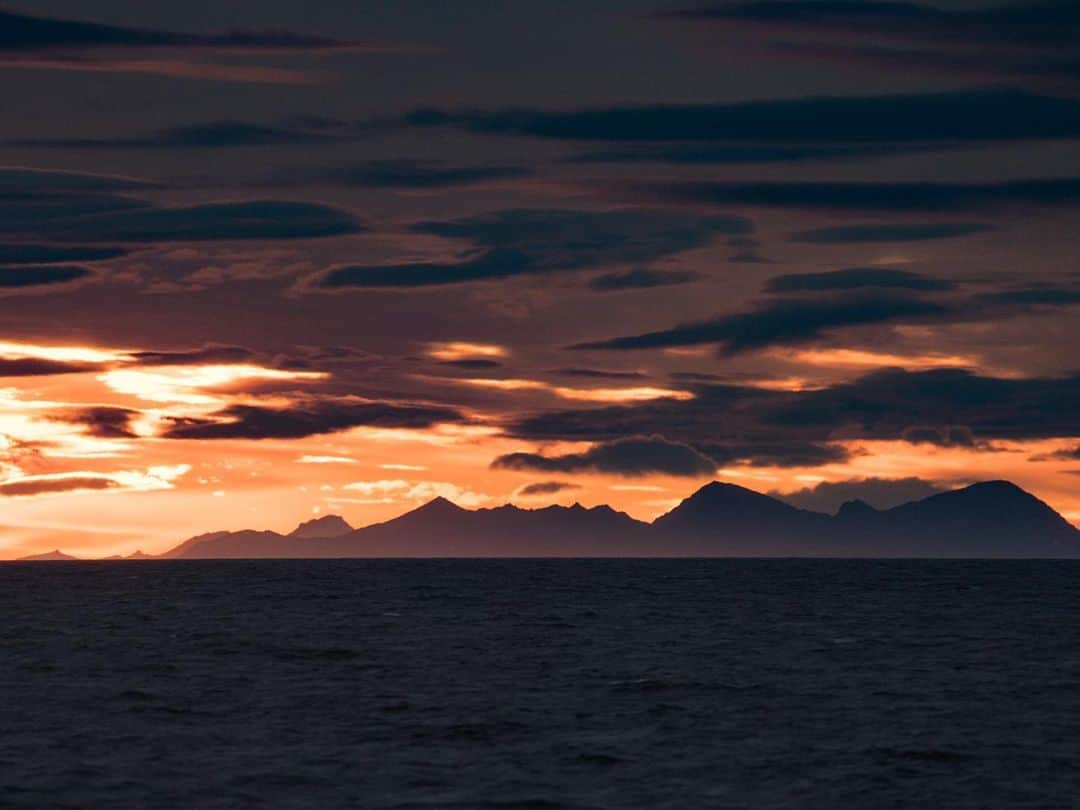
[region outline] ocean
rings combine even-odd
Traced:
[[[296,560],[0,564],[0,808],[831,808],[1074,808],[1080,802],[1080,563],[1050,561],[596,560],[412,561]]]

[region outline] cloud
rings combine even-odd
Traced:
[[[113,479],[105,476],[77,475],[66,475],[64,476],[30,476],[0,483],[0,495],[9,496],[28,496],[66,492],[111,489],[119,487],[119,483]]]
[[[314,54],[339,51],[361,51],[384,52],[416,49],[400,45],[368,43],[298,33],[285,30],[235,31],[214,35],[200,35],[144,28],[109,25],[0,11],[0,64],[18,67],[37,67],[82,71],[112,71],[245,81],[304,81],[306,74],[288,69],[234,64],[212,64],[191,59],[195,54],[254,54],[295,53]]]
[[[637,350],[719,344],[730,354],[760,349],[779,344],[788,345],[812,341],[837,328],[914,321],[932,316],[941,316],[948,311],[945,306],[911,296],[881,293],[858,293],[841,296],[809,299],[784,299],[766,302],[747,312],[679,325],[670,329],[578,344],[570,348],[574,350]]]
[[[466,254],[452,261],[335,267],[319,275],[314,286],[328,290],[351,288],[409,288],[433,286],[651,261],[703,246],[720,234],[745,234],[753,231],[753,225],[743,218],[722,216],[690,216],[668,212],[635,210],[591,211],[533,209],[513,209],[459,220],[421,222],[412,227],[413,232],[466,241],[472,246]]]
[[[676,145],[658,144],[643,144],[630,147],[619,147],[581,153],[568,160],[573,163],[662,163],[678,165],[745,164],[760,163],[803,163],[809,161],[845,161],[941,150],[947,145],[903,144],[844,144],[840,145],[790,144],[729,144],[713,145],[693,143]]]
[[[131,420],[138,415],[138,412],[126,408],[107,406],[95,406],[75,409],[57,414],[57,420],[82,425],[87,434],[99,438],[132,438],[136,436],[130,425]]]
[[[61,361],[34,357],[24,357],[18,358],[0,357],[0,378],[7,377],[42,376],[82,373],[96,369],[96,365],[85,363]]]
[[[701,141],[749,143],[758,150],[768,145],[789,144],[817,145],[837,142],[848,145],[924,143],[988,142],[1009,140],[1071,138],[1080,136],[1080,101],[1013,90],[990,89],[892,95],[817,97],[721,104],[634,106],[555,111],[522,108],[501,110],[418,110],[404,119],[412,127],[455,127],[481,133],[586,141],[637,142]]]
[[[951,9],[911,2],[827,0],[823,3],[800,0],[757,0],[669,11],[658,15],[661,19],[689,21],[698,26],[708,24],[733,36],[732,42],[751,43],[753,48],[772,47],[777,53],[887,68],[902,66],[907,70],[972,74],[1016,80],[1019,76],[1043,80],[1075,80],[1080,74],[1080,63],[1076,56],[1080,43],[1080,13],[1072,0],[1045,0],[996,6]]]
[[[157,242],[297,239],[333,236],[363,232],[364,228],[357,219],[345,211],[322,204],[273,200],[250,200],[252,201],[211,203],[184,207],[160,208],[148,206],[76,217],[59,217],[38,226],[37,233],[51,233],[69,240],[88,242]]]
[[[631,182],[613,181],[605,185],[613,192],[632,196],[636,199],[711,206],[739,206],[868,212],[946,212],[1038,206],[1071,206],[1080,203],[1080,177],[1033,179],[988,183],[887,182]]]
[[[465,421],[463,415],[455,409],[436,405],[420,405],[344,399],[320,400],[299,401],[288,408],[274,408],[240,404],[230,406],[208,418],[174,419],[163,436],[172,439],[291,439],[336,432],[360,426],[383,428],[422,429],[445,423]]]
[[[1017,306],[1021,308],[1046,306],[1051,307],[1070,306],[1080,303],[1080,287],[1074,288],[1065,288],[1044,286],[1014,289],[982,294],[976,298],[978,302],[991,305]]]
[[[78,265],[37,265],[15,266],[0,266],[0,290],[11,291],[24,290],[28,288],[54,287],[88,281],[97,275],[92,269]]]
[[[532,175],[534,171],[524,166],[506,165],[458,165],[432,160],[375,160],[366,162],[341,165],[322,173],[309,173],[305,180],[321,182],[329,182],[351,187],[396,188],[404,189],[447,188],[522,178]]]
[[[501,368],[503,364],[499,361],[487,358],[461,358],[463,359],[444,360],[438,361],[440,365],[470,370],[488,370]]]
[[[139,179],[121,176],[65,171],[44,170],[22,167],[0,167],[0,198],[12,195],[20,197],[30,194],[87,193],[98,193],[152,189],[154,184]]]
[[[902,438],[910,444],[927,444],[942,447],[966,447],[973,448],[978,445],[970,428],[962,426],[947,425],[938,427],[930,426],[912,426],[903,431]]]
[[[916,242],[959,237],[996,230],[996,226],[978,223],[874,223],[831,227],[808,230],[797,233],[791,237],[791,241],[816,244],[846,244],[892,242]]]
[[[954,289],[956,285],[947,280],[931,278],[911,271],[878,267],[852,268],[826,272],[782,275],[769,279],[765,287],[766,291],[773,293],[811,292],[845,290],[855,290],[864,288],[899,289],[917,291],[945,291]]]
[[[172,48],[181,47],[241,51],[247,50],[300,51],[349,49],[360,44],[329,38],[303,35],[283,30],[259,32],[236,31],[221,35],[207,36],[131,27],[124,27],[43,17],[0,11],[0,52],[31,52],[47,50],[82,51],[96,49],[137,48]]]
[[[648,375],[637,371],[627,371],[598,369],[575,367],[567,367],[565,368],[553,369],[549,372],[556,375],[579,378],[600,379],[635,380],[648,379]]]
[[[416,288],[497,279],[537,272],[536,268],[526,256],[517,253],[492,251],[472,258],[454,262],[417,262],[388,265],[354,265],[334,267],[319,276],[315,286],[327,290],[335,290],[353,288]]]
[[[8,140],[8,146],[23,147],[91,150],[96,149],[200,149],[275,146],[306,146],[338,140],[336,136],[324,132],[231,120],[223,120],[161,129],[136,137],[105,139],[77,137],[55,139],[43,138]]]
[[[1074,407],[1080,396],[1080,375],[1058,378],[1003,378],[983,376],[966,369],[936,369],[919,372],[890,369],[871,373],[856,380],[815,391],[807,391],[775,405],[762,415],[765,422],[776,427],[826,433],[842,430],[856,436],[901,439],[909,428],[924,425],[962,425],[981,438],[1028,439],[1080,436],[1080,411]]]
[[[580,489],[580,485],[568,482],[558,481],[546,481],[525,485],[515,491],[515,496],[526,497],[535,497],[553,494],[568,491]]]
[[[50,495],[94,491],[152,491],[172,489],[175,481],[190,471],[190,466],[185,464],[167,466],[155,466],[144,471],[80,472],[18,476],[0,482],[0,495],[12,497]]]
[[[646,289],[665,286],[681,285],[697,281],[702,278],[701,274],[692,271],[654,270],[646,268],[640,268],[632,270],[595,276],[589,283],[589,288],[598,292],[608,292],[632,289]]]
[[[323,204],[270,199],[219,202],[167,208],[133,196],[119,195],[114,191],[142,191],[153,187],[138,180],[100,175],[0,168],[0,233],[9,240],[0,251],[0,286],[12,289],[71,283],[96,278],[94,271],[80,264],[63,263],[67,257],[81,256],[85,262],[121,256],[133,245],[173,242],[306,239],[360,233],[366,227],[349,212]],[[26,264],[12,263],[22,257]]]
[[[511,421],[503,428],[507,436],[528,441],[609,441],[626,437],[656,434],[687,445],[707,447],[729,445],[737,447],[795,447],[804,443],[831,445],[861,440],[903,441],[908,430],[922,426],[961,425],[982,441],[1001,440],[1075,439],[1080,433],[1080,376],[1008,378],[983,375],[964,368],[944,368],[910,371],[891,367],[812,390],[776,390],[744,385],[702,383],[694,387],[695,398],[686,400],[665,400],[533,413]]]
[[[842,445],[785,440],[775,441],[767,442],[739,441],[695,443],[695,447],[715,461],[718,466],[744,465],[756,467],[781,467],[786,468],[815,467],[844,462],[850,458],[851,452]]]
[[[396,479],[389,480],[361,481],[346,484],[342,489],[359,493],[364,497],[357,502],[364,503],[390,503],[406,500],[417,502],[424,502],[440,496],[466,508],[474,508],[486,505],[494,499],[490,496],[482,493],[477,493],[450,482],[435,482],[427,481],[415,482]],[[353,499],[335,499],[346,501]]]
[[[25,265],[104,261],[126,255],[126,250],[116,247],[72,246],[40,244],[0,244],[0,269],[12,265]]]
[[[507,348],[496,344],[490,344],[461,341],[441,341],[428,344],[426,351],[427,355],[437,360],[447,362],[466,360],[503,358],[509,355]]]
[[[946,490],[937,484],[914,477],[896,479],[868,478],[831,482],[822,482],[810,487],[788,493],[770,492],[769,494],[798,508],[833,514],[847,501],[860,500],[879,510],[889,509],[902,504],[932,496]]]
[[[141,351],[132,353],[131,357],[138,365],[153,366],[174,366],[216,364],[233,364],[246,362],[256,355],[252,350],[242,346],[220,345],[211,344],[198,349],[182,351]]]
[[[1074,447],[1059,450],[1037,457],[1032,457],[1032,461],[1041,460],[1053,460],[1076,461],[1080,461],[1080,444]],[[1076,474],[1080,474],[1080,470],[1072,471]]]
[[[717,465],[712,459],[687,445],[670,441],[656,435],[631,437],[595,445],[584,452],[553,456],[521,452],[500,456],[491,463],[492,469],[552,473],[598,473],[634,477],[656,474],[686,477],[704,477],[714,474]]]
[[[307,464],[314,464],[355,465],[360,463],[353,458],[344,456],[320,455],[303,455],[296,460],[296,463]]]

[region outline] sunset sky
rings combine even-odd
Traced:
[[[285,531],[313,516],[338,513],[357,526],[388,519],[441,494],[464,507],[604,503],[650,520],[711,479],[726,480],[828,512],[853,496],[883,507],[982,479],[1009,478],[1080,525],[1080,16],[1075,1],[996,6],[953,0],[932,5],[789,0],[692,6],[663,0],[428,1],[224,0],[164,4],[132,0],[7,0],[0,9],[0,497],[0,559],[60,548],[81,556],[161,551],[200,531],[249,528]]]

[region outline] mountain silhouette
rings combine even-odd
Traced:
[[[969,557],[1078,556],[1080,532],[1044,502],[1012,483],[1005,481],[989,481],[975,484],[966,488],[938,494],[882,512],[853,514],[853,509],[842,510],[837,518],[859,527],[864,544],[889,542],[891,557],[900,555]]]
[[[56,562],[77,561],[81,559],[64,553],[58,549],[45,553],[20,557],[15,561],[28,562]]]
[[[713,482],[707,484],[652,524],[654,531],[673,539],[673,545],[684,555],[689,554],[707,556],[803,556],[808,553],[808,540],[826,534],[832,520],[826,515],[799,509],[779,500],[733,484]]]
[[[302,523],[288,535],[292,538],[318,538],[335,537],[351,533],[355,530],[349,523],[339,516],[335,515],[328,515]]]
[[[1010,482],[993,480],[880,511],[860,501],[847,502],[835,516],[800,509],[737,485],[718,482],[707,484],[650,525],[608,507],[554,506],[529,510],[510,505],[467,511],[441,497],[389,521],[354,530],[338,516],[326,516],[300,525],[288,535],[265,531],[216,532],[193,537],[161,556],[171,558],[517,557],[595,557],[618,556],[667,557],[705,556],[782,557],[1080,557],[1080,532],[1043,502]]]

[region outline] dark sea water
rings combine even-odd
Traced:
[[[2,808],[1063,808],[1080,807],[1080,564],[1067,562],[789,561],[333,561],[14,563],[0,566],[0,800]]]

